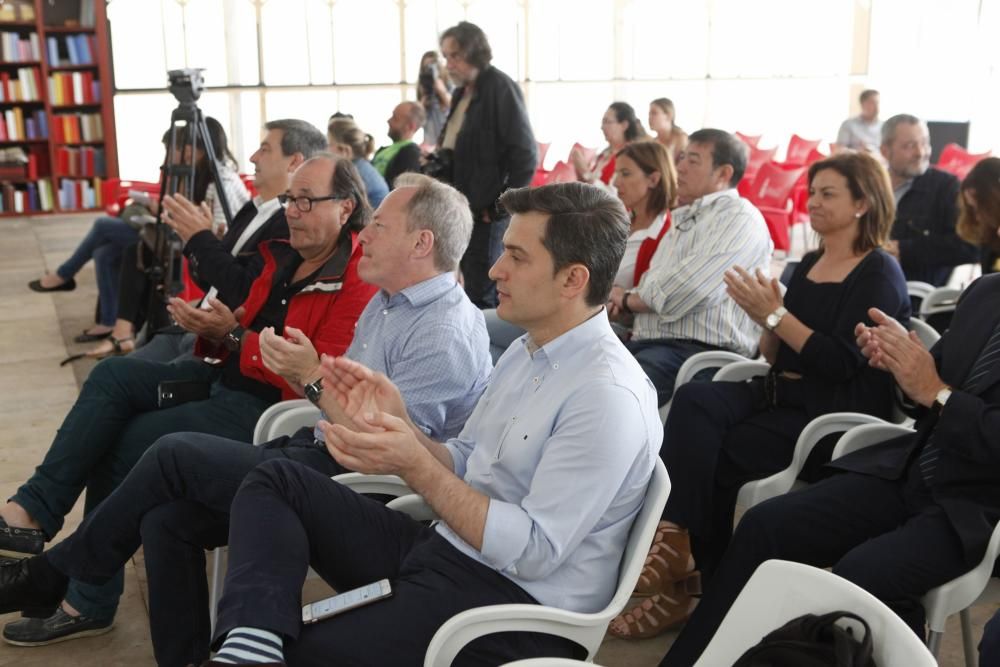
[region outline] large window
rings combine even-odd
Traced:
[[[387,143],[385,121],[398,101],[414,98],[420,55],[436,48],[441,31],[463,19],[478,23],[489,35],[496,66],[522,83],[537,139],[552,143],[547,165],[565,157],[574,141],[597,147],[603,144],[599,120],[610,101],[627,100],[644,120],[650,99],[669,96],[678,108],[677,123],[687,131],[709,126],[764,135],[764,146],[784,145],[791,133],[830,141],[841,121],[857,109],[856,92],[867,86],[882,90],[883,117],[904,110],[930,119],[972,121],[971,149],[1000,149],[1000,117],[993,112],[1000,103],[1000,53],[994,39],[1000,28],[1000,3],[960,0],[944,4],[929,0],[596,0],[154,0],[113,0],[109,5],[113,51],[121,174],[133,177],[156,175],[159,136],[148,137],[149,127],[166,127],[175,101],[164,91],[167,68],[204,67],[207,90],[200,106],[224,123],[243,170],[258,141],[262,120],[298,116],[323,129],[333,111],[350,112],[378,144]],[[129,123],[136,118],[162,118],[162,123]]]

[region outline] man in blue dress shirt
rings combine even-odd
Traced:
[[[180,433],[161,438],[139,462],[117,491],[92,513],[76,533],[44,556],[62,573],[95,583],[122,566],[142,542],[148,578],[151,632],[158,665],[195,665],[208,655],[210,632],[206,587],[204,549],[226,544],[230,503],[244,477],[260,462],[274,458],[295,460],[327,477],[346,471],[324,448],[322,434],[305,427],[296,434],[253,448],[246,443],[192,433]],[[406,174],[358,238],[365,252],[357,270],[364,280],[381,288],[360,316],[352,343],[345,356],[392,377],[407,402],[408,417],[419,432],[437,440],[458,435],[487,385],[492,367],[484,318],[455,279],[455,270],[471,236],[472,222],[466,198],[451,187],[419,174]],[[308,339],[295,329],[286,328],[284,339],[267,330],[260,335],[265,365],[311,396],[331,422],[349,424],[332,392],[323,392],[317,355]],[[0,609],[33,607],[8,596],[9,567],[0,571]]]
[[[245,480],[232,504],[229,572],[219,610],[215,665],[239,660],[277,665],[419,665],[435,631],[454,614],[473,607],[507,603],[539,603],[579,612],[595,612],[610,602],[630,527],[642,504],[662,436],[654,387],[611,329],[604,308],[628,235],[628,219],[621,202],[592,186],[574,183],[507,191],[500,201],[514,216],[504,237],[504,252],[489,273],[499,289],[499,316],[528,330],[498,361],[490,384],[461,433],[442,444],[412,426],[399,391],[386,376],[343,358],[325,366],[329,383],[353,417],[357,430],[338,424],[320,423],[330,453],[345,467],[364,472],[399,474],[443,519],[431,528],[361,496],[297,462],[274,460],[258,466]],[[300,592],[308,563],[339,591],[385,578],[392,580],[392,597],[312,625],[301,624]],[[510,633],[478,639],[461,653],[460,664],[493,665],[533,655],[569,655],[573,647],[567,640],[539,634]]]

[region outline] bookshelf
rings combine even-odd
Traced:
[[[105,0],[8,0],[0,5],[0,217],[46,213],[96,210],[103,207],[101,185],[106,179],[118,177],[117,154],[112,101],[111,73]]]

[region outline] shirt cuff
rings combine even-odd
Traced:
[[[467,462],[465,454],[449,440],[443,444],[450,454],[452,462],[452,472],[459,478],[464,480],[467,467]]]
[[[517,576],[515,561],[523,554],[531,534],[532,522],[528,515],[520,506],[490,498],[483,537],[482,556],[496,569]]]

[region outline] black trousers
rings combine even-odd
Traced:
[[[49,560],[58,570],[75,579],[99,585],[112,577],[143,544],[148,582],[151,631],[155,658],[161,667],[182,667],[203,662],[209,655],[210,625],[204,550],[227,544],[230,504],[244,478],[258,463],[275,458],[293,459],[327,476],[346,472],[323,448],[313,444],[311,429],[303,429],[292,438],[282,438],[258,447],[228,439],[197,433],[180,433],[162,437],[145,453],[120,485],[95,509],[88,514],[76,532],[46,553]]]
[[[489,278],[488,272],[503,252],[503,238],[510,221],[510,217],[502,217],[487,223],[481,219],[482,213],[473,211],[473,230],[469,244],[460,262],[466,294],[473,303],[481,309],[496,308],[498,303],[495,282]]]
[[[661,667],[689,667],[701,654],[749,578],[760,564],[769,559],[783,559],[821,567],[832,567],[834,573],[866,589],[889,606],[923,638],[924,612],[919,600],[924,593],[970,570],[957,535],[940,507],[934,503],[914,467],[904,480],[890,481],[855,473],[841,473],[800,491],[774,498],[751,509],[743,516],[730,545],[698,607],[663,661]]]
[[[275,460],[261,464],[248,475],[232,504],[229,567],[219,608],[217,642],[236,626],[250,626],[269,630],[285,636],[285,658],[290,666],[420,666],[433,633],[449,618],[466,609],[493,604],[536,602],[526,591],[496,571],[464,555],[432,529],[357,493],[296,462]],[[306,627],[301,624],[301,589],[309,564],[337,590],[348,590],[388,577],[392,582],[393,596]],[[511,633],[479,639],[461,653],[455,665],[498,665],[514,659],[543,655],[570,655],[572,643],[540,634]]]
[[[695,562],[707,580],[730,542],[738,489],[746,482],[768,476],[786,467],[791,461],[797,436],[809,421],[803,410],[792,408],[769,409],[763,402],[763,392],[751,382],[700,382],[684,384],[675,393],[666,425],[660,455],[670,475],[673,487],[662,517],[689,530]]]

